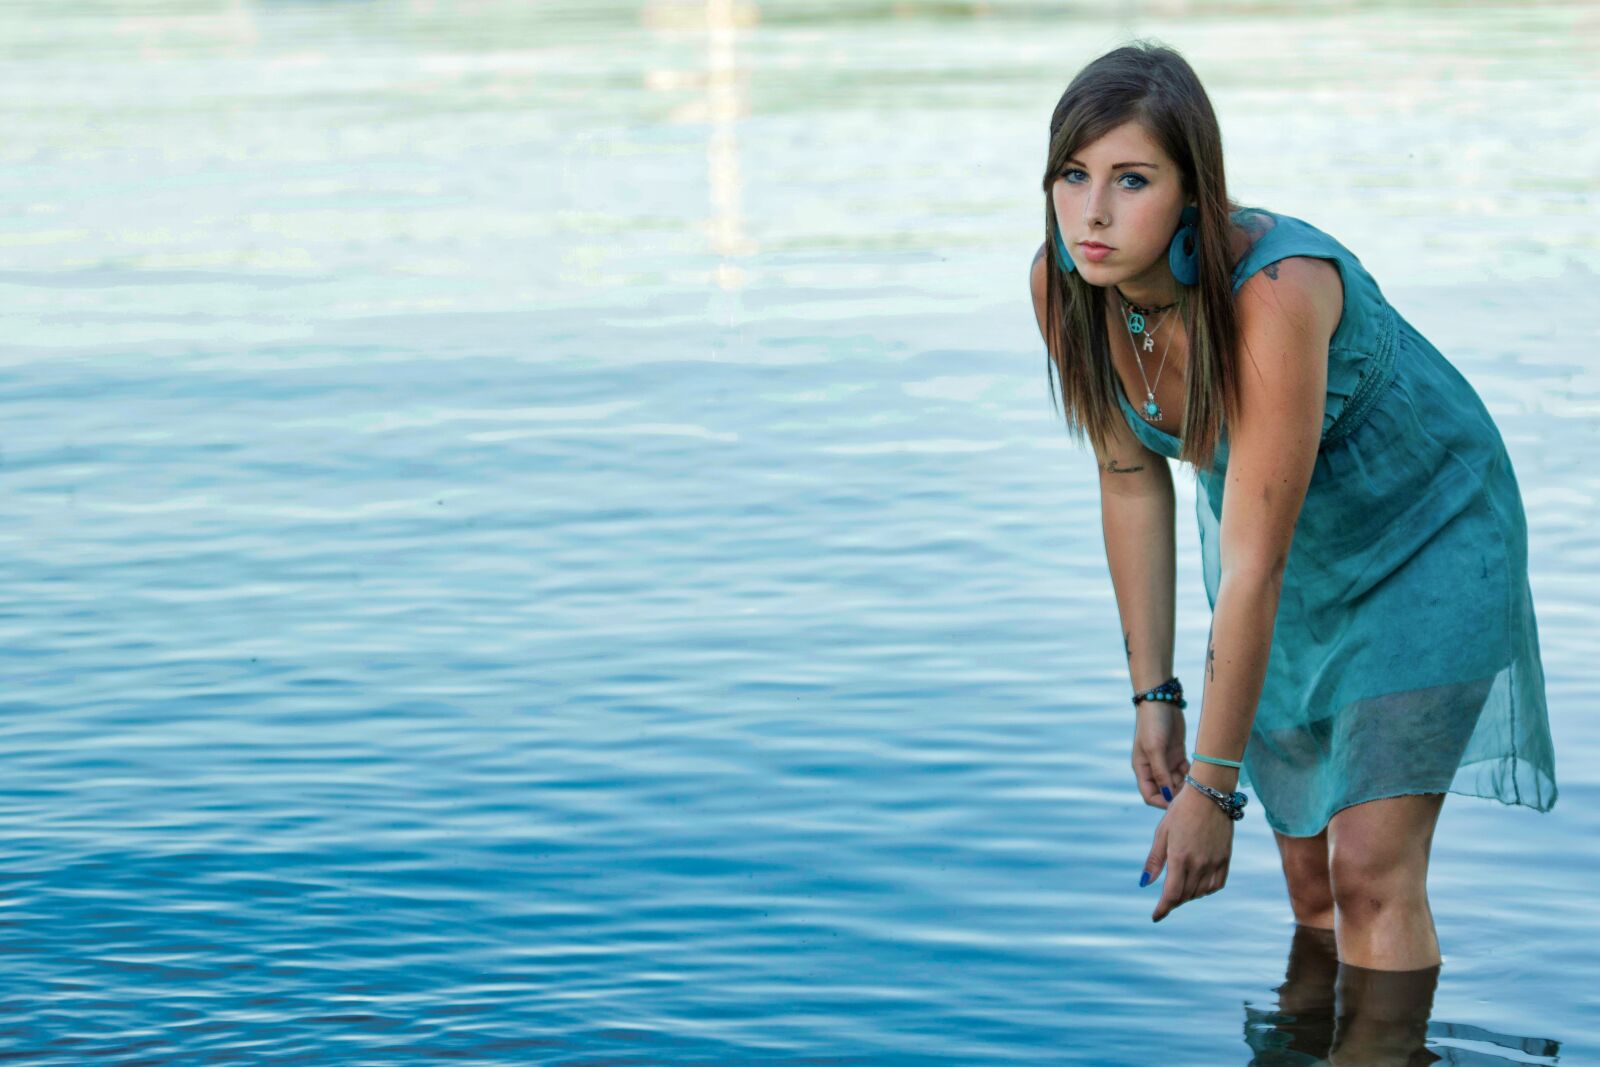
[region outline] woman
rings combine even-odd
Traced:
[[[1446,791],[1549,810],[1558,796],[1528,572],[1525,516],[1512,465],[1487,409],[1461,374],[1389,304],[1353,252],[1305,220],[1231,201],[1226,190],[1219,128],[1204,88],[1176,51],[1139,42],[1099,57],[1074,79],[1054,109],[1045,179],[1047,241],[1033,260],[1032,297],[1070,429],[1089,436],[1098,462],[1103,530],[1137,710],[1132,766],[1145,802],[1164,809],[1139,885],[1167,871],[1153,919],[1225,885],[1234,828],[1250,785],[1277,840],[1296,922],[1335,932],[1340,960],[1372,969],[1412,970],[1441,962],[1425,885],[1431,837]],[[1172,672],[1174,620],[1174,491],[1166,456],[1192,465],[1211,627],[1205,658],[1204,704],[1190,764],[1181,688]]]

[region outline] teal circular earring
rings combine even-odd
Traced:
[[[1181,223],[1169,246],[1169,267],[1175,279],[1183,285],[1192,286],[1197,283],[1199,274],[1199,261],[1196,223],[1198,218],[1197,208],[1192,204],[1184,208],[1180,218]]]
[[[1074,273],[1075,265],[1068,254],[1066,247],[1060,235],[1059,227],[1055,227],[1054,237],[1056,250],[1062,265],[1064,273]]]

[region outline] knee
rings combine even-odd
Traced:
[[[1413,907],[1426,900],[1425,877],[1416,865],[1386,849],[1372,851],[1335,849],[1330,860],[1331,887],[1334,904],[1344,918],[1358,922],[1390,910]]]
[[[1320,917],[1331,911],[1334,905],[1329,865],[1324,857],[1320,862],[1304,861],[1285,861],[1284,870],[1290,901],[1295,914],[1304,917]]]

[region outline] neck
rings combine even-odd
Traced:
[[[1183,288],[1172,275],[1170,269],[1164,262],[1159,262],[1145,274],[1116,284],[1115,289],[1128,301],[1146,307],[1161,307],[1176,302]]]

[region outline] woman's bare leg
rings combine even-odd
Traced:
[[[1323,831],[1313,837],[1293,837],[1274,831],[1282,862],[1292,912],[1297,924],[1332,931],[1335,926],[1335,908],[1331,878],[1328,828],[1324,827]]]
[[[1442,960],[1426,891],[1426,879],[1433,832],[1445,796],[1441,792],[1377,799],[1336,811],[1328,828],[1331,882],[1335,907],[1335,928],[1340,961],[1365,968],[1401,971],[1437,966]]]

